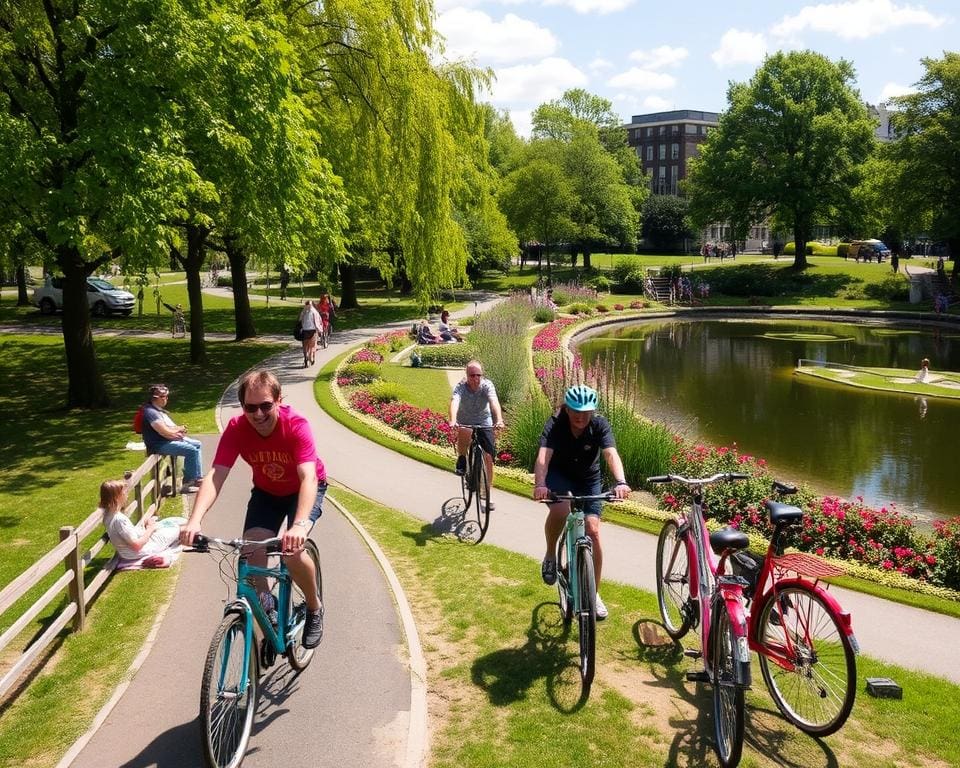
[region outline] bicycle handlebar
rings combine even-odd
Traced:
[[[601,500],[610,502],[621,501],[611,490],[597,495],[581,495],[579,496],[570,494],[558,495],[552,492],[548,498],[540,500],[540,503],[549,504],[567,501],[574,502],[594,501]]]
[[[497,425],[479,425],[465,424],[457,422],[453,426],[460,427],[471,429],[495,429]]]
[[[654,484],[660,484],[676,482],[691,486],[703,486],[711,484],[718,481],[733,481],[749,479],[749,475],[744,473],[728,472],[715,474],[707,478],[691,479],[683,476],[670,474],[666,475],[648,477],[647,482]]]
[[[266,548],[269,553],[282,553],[282,537],[274,537],[263,540],[247,540],[240,538],[236,538],[228,540],[208,536],[198,533],[195,537],[191,551],[203,553],[209,552],[211,545],[221,549],[239,549],[245,547],[259,547]]]

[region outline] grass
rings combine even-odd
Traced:
[[[598,630],[598,670],[591,697],[582,709],[576,706],[575,631],[565,636],[558,620],[555,590],[543,586],[534,560],[487,545],[472,548],[436,534],[432,526],[336,488],[331,493],[357,517],[386,551],[410,600],[422,637],[428,665],[434,730],[431,764],[440,768],[486,768],[490,766],[679,766],[713,764],[710,688],[685,682],[684,673],[693,666],[660,631],[654,595],[606,581],[601,590],[612,615]],[[747,740],[742,766],[765,766],[775,753],[779,765],[951,766],[960,763],[960,711],[954,706],[960,687],[859,656],[858,698],[849,722],[838,734],[818,742],[798,732],[778,715],[765,690],[757,668],[748,701]],[[903,701],[872,699],[862,691],[866,676],[890,676],[904,688]],[[463,600],[468,583],[470,600]]]
[[[213,404],[218,400],[227,382],[281,348],[274,344],[213,342],[209,344],[210,365],[203,369],[188,365],[185,341],[121,338],[97,339],[97,357],[115,401],[111,408],[93,412],[64,410],[65,362],[61,338],[5,335],[0,336],[0,408],[4,415],[5,432],[0,454],[4,471],[0,476],[0,585],[6,585],[58,542],[58,528],[83,521],[96,507],[99,484],[141,464],[144,453],[124,451],[126,441],[136,438],[130,427],[134,411],[144,397],[144,387],[149,381],[165,380],[172,388],[171,411],[195,433],[215,432]],[[0,766],[54,765],[68,745],[89,727],[91,719],[125,675],[155,617],[157,604],[164,604],[176,580],[172,571],[143,571],[114,578],[89,611],[87,629],[79,635],[67,634],[48,651],[57,654],[1,714]],[[8,627],[59,573],[55,572],[3,615],[0,628]],[[111,553],[109,546],[87,571],[88,579]],[[183,512],[175,502],[164,508],[164,514]],[[47,617],[42,614],[25,633],[33,632]],[[50,713],[56,712],[57,728],[50,728]]]
[[[427,408],[442,414],[448,414],[451,395],[451,389],[447,371],[442,369],[414,368],[397,363],[385,363],[381,367],[381,375],[384,381],[393,382],[399,385],[405,394],[404,401],[421,408]]]
[[[347,330],[360,327],[373,327],[406,320],[412,321],[422,315],[422,310],[412,297],[401,296],[397,290],[387,291],[363,281],[358,283],[361,305],[358,309],[338,310],[335,330]],[[292,335],[292,331],[302,305],[298,285],[296,291],[288,290],[288,300],[284,301],[274,298],[268,303],[261,299],[251,299],[251,310],[257,332],[261,334]],[[161,305],[158,313],[152,284],[144,289],[143,316],[136,311],[129,317],[92,318],[94,329],[158,331],[170,332],[171,313]],[[235,334],[234,302],[232,295],[224,297],[203,293],[205,332]],[[15,307],[16,296],[13,295],[0,302],[0,324],[33,325],[61,328],[61,315],[44,316],[35,307]],[[179,303],[189,311],[189,301],[186,283],[169,284],[162,276],[161,301],[174,306]],[[446,307],[452,310],[465,306],[463,302],[451,302]],[[115,284],[121,284],[122,280],[114,279]]]
[[[804,366],[797,369],[797,373],[843,385],[929,397],[939,397],[956,399],[960,398],[960,376],[953,374],[936,374],[937,381],[950,382],[954,387],[948,387],[932,383],[915,382],[916,370],[879,368],[863,369],[839,369],[817,366]]]

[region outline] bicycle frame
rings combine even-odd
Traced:
[[[794,577],[777,576],[777,569],[782,567],[778,565],[777,558],[783,555],[784,548],[782,543],[786,528],[778,525],[771,538],[763,565],[757,579],[756,590],[753,600],[754,608],[750,613],[749,636],[750,648],[766,657],[784,669],[792,672],[796,670],[796,665],[790,660],[796,657],[794,637],[786,629],[783,633],[783,645],[781,650],[764,643],[760,637],[760,623],[759,618],[768,602],[778,600],[779,591],[802,584],[817,594],[829,608],[833,610],[840,621],[840,628],[851,641],[856,652],[859,648],[853,630],[851,617],[828,591],[820,587],[818,577],[811,580],[801,575]],[[808,628],[804,627],[806,633]]]
[[[579,503],[570,502],[571,509],[565,521],[564,542],[568,572],[566,583],[574,616],[579,614],[582,608],[579,579],[575,577],[575,566],[577,562],[577,549],[583,545],[586,549],[586,556],[592,557],[592,540],[586,535],[585,526],[585,515]]]
[[[690,588],[691,598],[695,599],[699,617],[699,627],[704,667],[708,674],[712,674],[711,661],[711,633],[714,609],[718,607],[721,601],[729,616],[737,641],[736,684],[749,688],[751,681],[748,630],[749,615],[745,609],[742,584],[740,578],[725,575],[727,554],[722,555],[718,563],[715,558],[709,542],[709,535],[703,513],[703,496],[701,486],[694,490],[689,514],[682,514],[678,520],[679,530],[688,529],[684,539],[689,562],[697,565],[690,569]]]

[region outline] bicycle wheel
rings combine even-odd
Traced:
[[[718,603],[710,635],[714,713],[715,747],[721,766],[731,768],[737,765],[741,757],[744,732],[745,705],[743,688],[737,684],[735,674],[736,661],[735,650],[737,641],[727,611],[722,609],[722,603]]]
[[[328,341],[328,332],[324,329],[318,332],[318,337],[319,344],[321,348],[326,349]]]
[[[672,639],[679,640],[689,631],[693,618],[690,590],[690,567],[684,538],[679,534],[677,522],[671,520],[665,523],[659,535],[656,556],[658,605],[664,627]]]
[[[557,544],[556,554],[557,572],[557,585],[559,600],[559,605],[564,627],[568,627],[572,619],[572,603],[569,585],[569,569],[566,554],[566,537],[562,535]]]
[[[592,551],[586,545],[577,548],[577,568],[580,606],[578,612],[579,654],[581,681],[581,700],[587,700],[595,673],[596,611],[596,589]]]
[[[213,636],[204,666],[200,704],[204,750],[207,764],[213,768],[236,768],[243,760],[253,725],[259,690],[258,655],[253,647],[247,655],[245,645],[245,616],[239,613],[231,613],[224,617]],[[241,691],[245,653],[249,659],[246,673],[247,681],[246,689]]]
[[[465,517],[468,513],[473,499],[473,494],[476,483],[474,476],[475,472],[474,462],[472,460],[472,451],[469,447],[465,455],[467,460],[466,470],[461,477],[461,484],[462,496],[464,503]]]
[[[302,590],[291,580],[291,596],[288,611],[287,630],[288,634],[286,640],[287,645],[286,656],[291,667],[298,672],[304,670],[310,663],[317,648],[307,649],[302,646],[302,638],[304,623],[306,619],[307,609],[305,597]],[[304,550],[312,562],[316,577],[318,588],[318,594],[322,604],[323,596],[321,564],[317,546],[313,540],[306,539]]]
[[[489,506],[489,489],[486,465],[482,451],[478,448],[475,452],[473,462],[476,468],[475,477],[476,477],[475,494],[476,507],[479,530],[479,536],[475,543],[480,543],[483,539],[488,528],[490,511]]]
[[[787,658],[793,669],[786,669],[763,654],[759,656],[762,675],[775,704],[787,720],[804,732],[819,737],[832,734],[844,724],[853,706],[856,694],[856,658],[850,639],[842,630],[840,622],[833,610],[810,585],[800,583],[778,591],[776,600],[769,598],[761,609],[758,626],[758,638],[761,644],[778,656]]]

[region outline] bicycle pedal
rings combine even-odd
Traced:
[[[705,671],[701,670],[700,671],[688,672],[686,674],[686,680],[689,682],[698,682],[709,683],[710,681],[709,675]]]
[[[684,649],[683,653],[685,657],[693,659],[698,659],[702,658],[702,652],[698,649]]]

